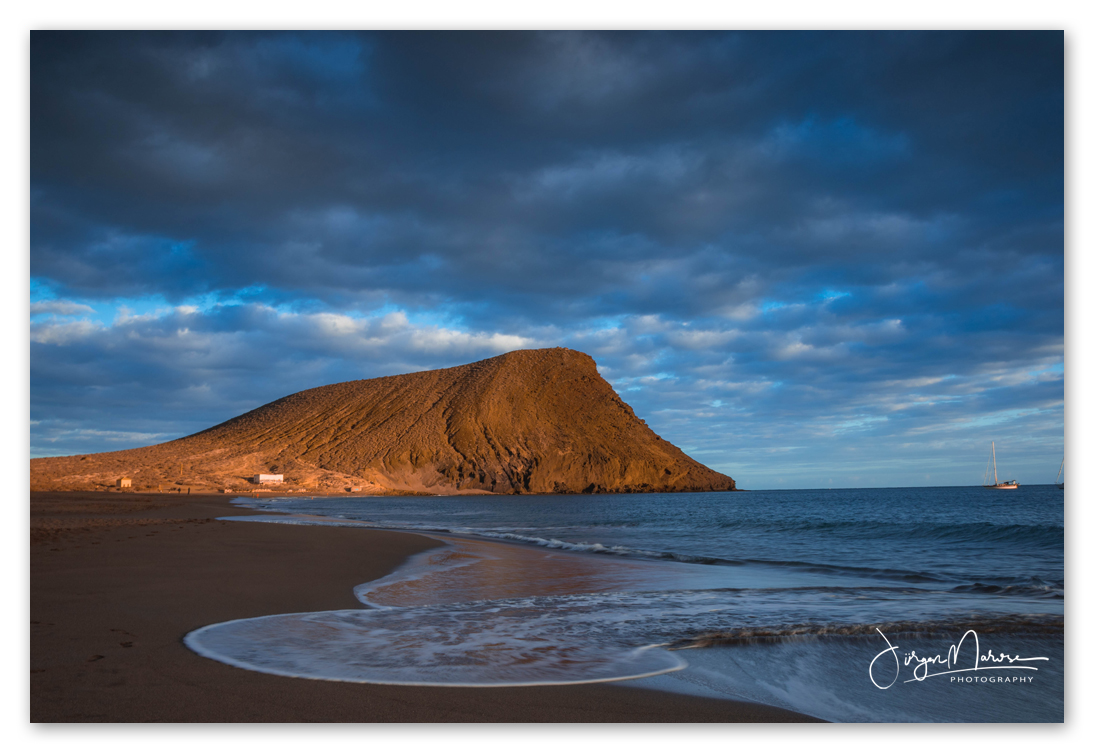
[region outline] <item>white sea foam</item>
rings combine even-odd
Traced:
[[[468,608],[355,610],[280,615],[232,621],[204,627],[185,636],[186,645],[200,655],[238,667],[278,675],[349,682],[441,686],[511,686],[577,684],[646,677],[683,669],[687,664],[679,655],[655,646],[623,648],[577,630],[557,631],[555,620],[545,625],[542,613],[516,607],[472,605]]]
[[[649,676],[676,671],[687,665],[679,655],[635,638],[607,607],[613,595],[562,594],[551,597],[528,598],[541,589],[551,590],[554,581],[600,591],[648,582],[651,564],[623,561],[608,567],[591,559],[491,542],[475,542],[427,532],[446,545],[415,556],[391,575],[356,587],[355,596],[373,609],[278,615],[222,623],[201,628],[188,635],[184,643],[198,654],[238,667],[279,675],[352,682],[447,686],[506,686],[590,683]],[[372,528],[367,522],[307,517],[251,516],[230,519],[247,522]],[[483,594],[513,598],[483,600]]]

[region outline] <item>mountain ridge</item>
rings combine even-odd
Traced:
[[[734,479],[705,467],[653,432],[600,376],[594,360],[586,354],[563,348],[515,351],[462,366],[320,386],[291,394],[195,434],[158,445],[91,455],[31,460],[31,489],[96,488],[113,485],[115,477],[129,476],[137,489],[188,486],[246,489],[246,478],[258,473],[283,473],[287,486],[322,492],[357,487],[364,493],[564,493],[734,490]]]

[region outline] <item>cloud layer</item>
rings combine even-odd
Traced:
[[[1061,33],[168,34],[33,33],[31,49],[32,454],[63,454],[134,446],[186,434],[298,389],[332,381],[452,365],[522,347],[565,345],[592,353],[605,375],[656,431],[746,487],[976,483],[987,442],[997,438],[1027,482],[1054,478],[1063,439],[1063,41]]]

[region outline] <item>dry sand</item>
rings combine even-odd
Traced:
[[[361,607],[352,595],[353,586],[383,576],[412,555],[437,545],[433,540],[411,534],[357,529],[244,524],[216,521],[217,516],[247,514],[221,497],[60,492],[31,494],[31,721],[352,722],[747,722],[816,721],[802,715],[761,705],[690,697],[606,684],[524,688],[427,688],[341,683],[280,677],[235,668],[195,655],[181,644],[185,633],[211,623],[266,614]]]

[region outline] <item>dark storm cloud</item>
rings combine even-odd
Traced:
[[[916,425],[945,427],[994,415],[1038,436],[1062,399],[1063,265],[1063,39],[1061,33],[322,33],[33,33],[31,47],[31,274],[44,300],[37,301],[32,362],[35,420],[62,422],[50,441],[94,424],[87,390],[133,404],[119,385],[144,385],[157,405],[204,405],[199,418],[163,417],[176,433],[248,406],[240,396],[272,398],[321,381],[453,363],[523,345],[565,344],[590,351],[642,416],[703,443],[697,454],[727,443],[729,421],[748,438],[705,460],[729,471],[752,443],[770,447],[777,432],[811,436],[884,435],[901,445]],[[176,318],[208,339],[210,353],[278,352],[278,379],[220,355],[199,368]],[[169,307],[148,319],[87,317],[87,309],[153,298]],[[397,338],[367,334],[394,312],[404,312]],[[323,315],[339,337],[313,337]],[[154,434],[153,420],[125,431]],[[258,392],[241,387],[251,379],[266,380]]]
[[[791,267],[835,267],[833,277],[879,253],[886,272],[897,262],[949,260],[953,252],[1058,222],[1062,196],[1062,59],[1059,35],[643,35],[167,35],[34,34],[32,54],[33,273],[81,295],[136,294],[152,288],[177,296],[254,284],[338,300],[375,289],[416,302],[423,287],[455,305],[512,289],[514,271],[531,266],[540,295],[533,295],[534,312],[565,309],[560,292],[595,297],[618,281],[614,255],[627,269],[686,256],[707,264],[703,251],[729,255],[727,274],[756,272],[776,261]],[[423,285],[403,265],[424,256],[435,261]],[[626,312],[626,292],[602,305]]]

